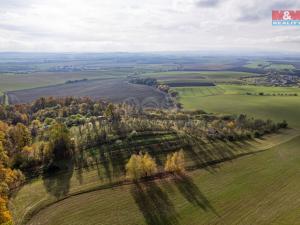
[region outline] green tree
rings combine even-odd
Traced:
[[[64,159],[70,157],[72,153],[72,145],[69,131],[66,126],[62,123],[54,123],[51,127],[49,131],[49,146],[50,150],[53,154],[55,160]]]

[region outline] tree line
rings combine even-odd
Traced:
[[[93,100],[89,98],[75,98],[71,97],[59,98],[51,97],[47,98],[41,98],[29,104],[5,105],[0,105],[0,219],[2,223],[11,221],[11,216],[7,206],[8,198],[12,191],[23,183],[25,178],[29,179],[33,175],[52,172],[60,160],[70,160],[75,157],[76,159],[89,154],[90,149],[117,145],[121,147],[133,141],[143,142],[146,135],[159,134],[174,135],[181,138],[177,138],[176,143],[180,146],[186,145],[186,140],[199,140],[212,141],[216,140],[233,141],[260,137],[268,133],[273,133],[288,126],[287,122],[275,123],[273,121],[250,118],[245,115],[219,115],[209,114],[202,111],[182,111],[158,109],[141,109],[131,105],[123,104],[113,104],[105,101]],[[156,162],[148,153],[142,154],[135,154],[131,156],[126,167],[127,176],[136,179],[152,176],[161,171],[169,173],[184,171],[184,154],[180,151],[167,157],[163,170],[158,168]],[[161,144],[157,148],[162,151],[165,146]],[[112,148],[108,148],[108,152],[112,156],[113,152],[109,152]]]

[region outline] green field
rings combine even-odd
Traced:
[[[262,60],[257,60],[259,61],[253,61],[249,62],[245,65],[244,66],[244,67],[256,69],[257,68],[262,68],[270,65],[270,63]]]
[[[96,72],[40,72],[24,74],[4,73],[0,73],[0,91],[10,91],[28,89],[64,83],[69,80],[92,79],[103,79],[116,77],[120,78],[125,77],[124,73],[112,71],[98,71]]]
[[[77,195],[82,193],[109,187],[113,184],[125,179],[120,170],[122,160],[115,159],[107,164],[102,163],[97,166],[93,166],[82,170],[77,170],[67,173],[63,173],[51,178],[40,178],[32,181],[18,191],[11,201],[11,208],[13,212],[16,224],[21,224],[26,218],[30,218],[30,215],[35,213],[39,210],[53,203],[57,200],[67,195]],[[217,142],[210,144],[205,144],[193,151],[186,149],[186,166],[192,168],[197,168],[207,162],[216,161],[221,161],[227,158],[232,158],[247,154],[258,152],[268,149],[292,139],[299,134],[294,130],[288,130],[280,134],[267,136],[264,140],[257,139],[256,141],[242,142],[233,143],[227,142]],[[163,152],[155,155],[158,162],[164,161],[165,154]],[[208,171],[215,171],[214,167],[207,167]],[[171,135],[165,135],[164,139],[170,140]],[[136,207],[136,203],[126,207]],[[150,138],[144,145],[148,142],[154,138]],[[114,192],[115,188],[109,190]],[[91,211],[91,215],[93,214],[98,215]],[[114,201],[118,201],[117,197]],[[51,225],[53,218],[51,218]],[[84,216],[82,219],[85,220]]]
[[[159,79],[161,77],[166,77],[170,76],[170,77],[174,76],[185,77],[193,76],[206,77],[215,79],[234,78],[239,78],[245,76],[249,76],[258,75],[254,73],[241,72],[229,71],[200,71],[191,72],[173,71],[171,72],[164,72],[150,73],[146,73],[142,75],[144,76],[151,77],[155,77]]]
[[[257,118],[272,119],[278,121],[286,120],[294,127],[300,127],[300,119],[299,121],[300,110],[299,106],[300,102],[300,88],[276,87],[269,87],[229,85],[219,85],[215,87],[191,87],[175,88],[179,93],[179,100],[183,105],[184,108],[189,110],[196,109],[202,109],[208,112],[231,114],[239,114],[243,113]],[[285,94],[294,94],[295,92],[299,96],[285,96]],[[260,92],[264,92],[264,96],[259,95]],[[247,92],[251,93],[253,95],[247,95]],[[284,96],[278,96],[278,94],[284,94]],[[277,96],[273,96],[274,93]],[[266,96],[268,94],[271,96]]]
[[[296,67],[290,64],[272,64],[268,66],[267,65],[266,69],[277,70],[281,71],[282,70],[294,70],[295,68]]]
[[[101,224],[105,225],[116,224],[152,224],[164,225],[183,224],[195,225],[202,224],[299,224],[300,209],[298,200],[300,197],[300,180],[298,179],[300,158],[299,150],[300,138],[296,137],[291,140],[263,152],[226,163],[221,164],[212,172],[200,170],[191,173],[186,177],[176,180],[168,179],[132,185],[127,185],[110,189],[101,190],[74,196],[58,202],[43,210],[34,217],[29,224],[62,225]],[[31,191],[38,190],[32,187]]]
[[[287,61],[287,64],[279,63],[273,63],[261,60],[259,61],[252,61],[245,65],[244,67],[255,69],[259,68],[261,69],[272,70],[276,70],[280,71],[285,70],[292,70],[296,69],[294,65],[290,64]]]
[[[194,71],[189,72],[183,71],[171,71],[169,72],[164,72],[148,73],[142,74],[142,76],[147,77],[151,77],[155,78],[159,81],[166,84],[176,82],[180,82],[180,83],[184,82],[187,83],[187,86],[191,86],[191,83],[196,82],[198,83],[201,82],[224,83],[241,84],[245,82],[240,78],[245,77],[247,77],[256,76],[260,74],[244,72],[228,71]]]

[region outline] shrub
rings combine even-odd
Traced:
[[[286,120],[284,120],[280,123],[278,123],[278,127],[281,128],[287,128],[288,126],[288,124]]]

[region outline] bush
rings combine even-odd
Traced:
[[[283,128],[284,129],[288,127],[288,124],[286,120],[285,120],[280,123],[278,123],[278,127],[280,128]]]
[[[255,139],[256,138],[260,138],[263,134],[259,131],[255,131],[254,134]]]

